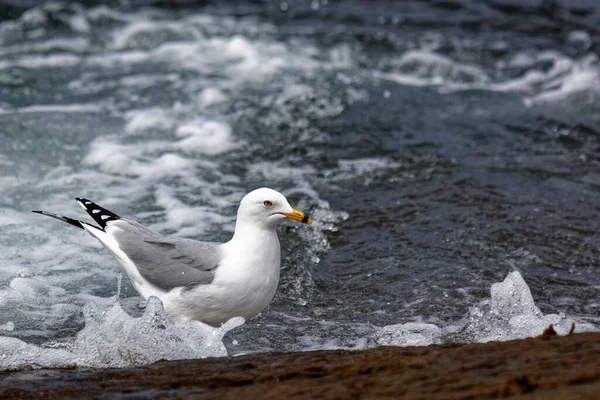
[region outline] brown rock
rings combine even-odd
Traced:
[[[584,333],[565,336],[543,336],[533,339],[481,344],[453,344],[422,347],[383,347],[361,351],[321,351],[300,353],[260,354],[229,358],[163,362],[141,368],[97,370],[86,369],[25,371],[0,373],[0,399],[47,398],[138,398],[142,397],[169,398],[279,399],[284,398],[304,399],[395,398],[420,399],[488,399],[501,398],[530,399],[600,399],[600,333]]]
[[[553,324],[550,324],[542,333],[543,336],[557,335],[557,333],[554,328]]]

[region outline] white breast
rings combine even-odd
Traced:
[[[249,319],[255,316],[268,306],[275,294],[279,280],[280,268],[280,246],[275,230],[271,232],[258,232],[250,237],[246,236],[244,240],[233,240],[223,245],[223,259],[216,272],[214,281],[209,285],[200,285],[191,291],[168,294],[163,300],[167,315],[181,319],[197,319],[212,325],[219,325],[231,318],[239,316]]]

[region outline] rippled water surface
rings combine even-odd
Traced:
[[[456,336],[460,324],[499,306],[490,287],[516,269],[527,284],[516,279],[508,294],[531,292],[538,308],[530,313],[565,314],[590,329],[598,325],[600,284],[600,60],[600,8],[593,1],[561,2],[459,1],[390,2],[314,1],[214,4],[196,8],[184,2],[170,8],[123,4],[98,5],[52,2],[24,7],[17,2],[0,5],[0,269],[0,334],[47,348],[72,340],[84,328],[84,306],[111,308],[117,300],[128,313],[139,317],[136,294],[126,279],[117,286],[118,265],[90,236],[67,225],[29,213],[34,208],[85,218],[73,198],[83,196],[165,234],[226,242],[232,233],[237,203],[246,192],[264,185],[282,191],[294,206],[310,213],[315,223],[311,227],[289,224],[280,229],[283,256],[281,284],[273,304],[258,317],[227,333],[223,342],[230,353],[366,346],[382,337],[380,327],[411,323],[443,340],[482,340],[473,331],[490,329],[471,323]]]

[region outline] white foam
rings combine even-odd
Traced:
[[[90,165],[99,166],[104,172],[117,174],[126,173],[130,170],[131,165],[133,161],[131,156],[129,153],[129,148],[118,143],[101,138],[93,142],[90,147],[90,150],[83,160],[84,163]]]
[[[514,92],[528,94],[522,101],[528,106],[542,102],[556,102],[566,98],[575,93],[588,92],[600,93],[600,63],[596,54],[589,53],[575,59],[555,50],[527,51],[517,52],[507,59],[498,61],[494,75],[477,66],[458,62],[444,55],[435,52],[435,49],[409,50],[397,59],[389,61],[390,66],[385,72],[374,70],[373,75],[379,79],[383,79],[409,86],[435,86],[442,92],[446,92],[477,89],[504,92]],[[589,35],[584,31],[573,31],[567,40],[580,51],[586,51],[589,46]],[[520,69],[525,71],[519,76],[506,79],[492,79],[496,75],[502,78],[506,69]]]
[[[85,33],[89,32],[91,28],[89,23],[85,15],[81,12],[76,13],[66,20],[68,24],[73,31],[81,33]]]
[[[158,108],[150,108],[152,109],[130,111],[126,113],[127,124],[124,130],[129,133],[143,133],[151,129],[164,130],[171,130],[175,127],[175,122],[171,116],[170,111]]]
[[[191,42],[169,42],[159,46],[150,53],[153,60],[172,65],[177,65],[185,69],[198,70],[205,72],[211,71],[208,67],[213,60],[211,56],[204,52],[208,51],[213,53],[216,49],[210,47],[211,41],[216,41],[219,39],[212,39],[208,43],[202,42],[203,43]]]
[[[403,165],[387,157],[373,157],[369,158],[347,159],[340,159],[337,167],[322,172],[332,182],[341,184],[348,182],[353,185],[361,178],[364,186],[370,185],[378,176],[385,175],[389,175],[389,171],[399,168]],[[391,181],[400,178],[387,178]]]
[[[9,321],[3,324],[0,324],[0,330],[7,332],[10,332],[14,330],[14,323],[11,321]]]
[[[556,51],[549,50],[535,53],[518,53],[506,62],[499,63],[499,67],[503,67],[505,63],[509,67],[516,67],[527,70],[522,76],[501,82],[496,82],[484,88],[497,91],[512,91],[528,93],[535,93],[542,89],[553,81],[559,79],[570,71],[573,67],[573,60],[570,58]],[[551,65],[546,70],[542,70],[535,68],[538,63]]]
[[[457,62],[450,58],[434,52],[419,50],[410,50],[405,53],[398,59],[392,63],[393,67],[392,72],[382,73],[378,73],[377,76],[402,84],[414,86],[445,85],[449,87],[459,87],[467,85],[481,85],[489,81],[487,74],[480,68],[476,66]]]
[[[234,62],[235,64],[233,68],[241,73],[248,72],[252,70],[277,67],[277,64],[281,65],[281,60],[271,60],[267,63],[259,66],[261,59],[255,46],[242,36],[236,35],[226,43],[223,49],[225,57],[229,60]]]
[[[200,93],[198,97],[200,106],[206,108],[217,104],[222,103],[228,100],[228,98],[221,89],[213,87],[204,88]]]
[[[42,104],[23,107],[13,110],[0,111],[0,114],[5,113],[99,113],[107,110],[105,107],[99,104],[67,104],[63,105],[57,104]]]
[[[132,145],[121,144],[114,140],[102,138],[94,141],[90,147],[90,151],[84,158],[84,163],[98,167],[104,172],[110,174],[135,177],[152,182],[159,181],[165,177],[186,176],[191,182],[196,180],[193,175],[197,162],[172,151],[175,147],[167,142],[159,141],[150,141]]]
[[[361,174],[370,173],[379,170],[389,168],[395,168],[401,166],[397,163],[387,158],[360,158],[349,160],[343,159],[339,160],[339,167],[344,171],[348,171],[357,174]]]
[[[547,102],[556,102],[565,99],[574,94],[589,91],[593,91],[600,94],[600,61],[596,55],[589,55],[573,64],[569,63],[569,67],[567,71],[560,71],[561,75],[552,80],[545,82],[546,89],[539,94],[528,99],[528,104]]]
[[[177,74],[158,74],[140,75],[124,77],[119,80],[119,86],[132,87],[136,87],[141,88],[154,86],[159,82],[173,82],[178,80]]]
[[[296,337],[297,343],[289,343],[290,348],[294,351],[334,350],[340,349],[353,350],[361,350],[373,347],[373,342],[371,337],[375,330],[373,326],[369,324],[358,323],[346,324],[340,321],[330,321],[324,320],[319,322],[318,334],[311,333],[300,335]]]
[[[65,344],[54,342],[47,343],[45,347],[28,344],[18,339],[5,337],[0,337],[0,370],[68,366],[95,367],[129,367],[149,364],[163,359],[171,360],[225,356],[227,352],[222,342],[223,335],[243,323],[243,318],[233,318],[217,329],[196,321],[181,323],[172,323],[165,318],[162,302],[152,296],[148,301],[143,315],[139,318],[130,317],[117,303],[107,309],[92,303],[84,307],[85,328],[77,334],[77,338],[73,341]]]
[[[35,52],[52,52],[54,51],[72,53],[84,53],[85,51],[89,51],[90,45],[90,41],[86,38],[51,38],[53,39],[43,40],[38,42],[28,43],[20,43],[15,45],[0,47],[0,56],[3,56],[13,54],[21,54]]]
[[[190,207],[178,199],[174,190],[162,185],[158,185],[154,192],[157,204],[161,206],[166,212],[166,222],[154,224],[153,228],[158,230],[165,229],[174,230],[177,236],[192,237],[196,237],[205,232],[207,228],[215,224],[223,224],[228,222],[233,225],[234,218],[220,215],[212,207],[202,206]]]
[[[234,144],[231,127],[226,123],[218,121],[212,121],[195,120],[186,123],[178,127],[176,131],[177,136],[184,137],[175,145],[185,153],[215,155],[223,153],[239,146],[239,144]]]
[[[108,69],[112,69],[119,66],[130,66],[138,64],[147,63],[149,60],[150,56],[146,51],[133,50],[129,51],[111,52],[106,52],[101,55],[92,55],[85,58],[84,63],[89,67],[99,67]]]
[[[162,155],[158,158],[149,162],[136,162],[131,167],[131,172],[135,175],[154,180],[165,177],[182,176],[193,174],[195,164],[192,160],[175,153],[167,153]]]
[[[4,61],[0,61],[0,69],[4,69],[8,68],[17,67],[32,69],[53,68],[65,68],[72,67],[81,62],[81,57],[68,53],[58,53],[60,54],[42,55],[25,55]]]
[[[207,73],[213,71],[220,74],[224,73],[236,82],[250,80],[264,79],[266,75],[274,74],[284,66],[293,64],[297,67],[305,68],[313,63],[308,60],[303,64],[297,62],[299,57],[291,53],[284,47],[276,43],[254,42],[240,35],[235,35],[229,38],[214,37],[196,42],[190,41],[171,42],[162,44],[151,52],[153,61],[176,65],[180,68]]]
[[[159,44],[167,40],[180,40],[201,39],[202,35],[194,26],[187,24],[178,22],[162,21],[139,20],[127,25],[122,29],[115,31],[112,36],[113,40],[112,46],[117,49],[136,48],[140,47],[144,48],[155,47]]]
[[[440,344],[442,341],[443,330],[434,324],[418,323],[407,323],[402,324],[385,326],[378,331],[375,337],[378,345],[405,346],[425,346],[433,344]]]
[[[181,119],[181,114],[187,111],[181,107],[170,110],[160,109],[138,110],[128,112],[126,116],[128,120],[125,130],[131,134],[147,134],[150,130],[168,131],[175,130],[175,135],[182,138],[173,144],[164,142],[154,142],[150,147],[166,150],[178,150],[188,154],[198,154],[217,155],[241,146],[234,140],[231,125],[221,121],[207,120],[203,118],[196,118],[180,124],[175,128],[177,118]],[[102,157],[93,156],[87,159],[98,164]],[[98,146],[103,147],[105,142],[96,142],[95,150],[104,152]],[[113,153],[117,145],[113,143],[109,152]]]

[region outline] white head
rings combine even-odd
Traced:
[[[285,197],[280,193],[274,190],[267,188],[261,188],[248,193],[242,200],[238,209],[237,218],[238,223],[251,223],[255,225],[274,228],[285,219],[292,219],[304,223],[311,224],[312,222],[308,216],[301,212],[292,208]]]

